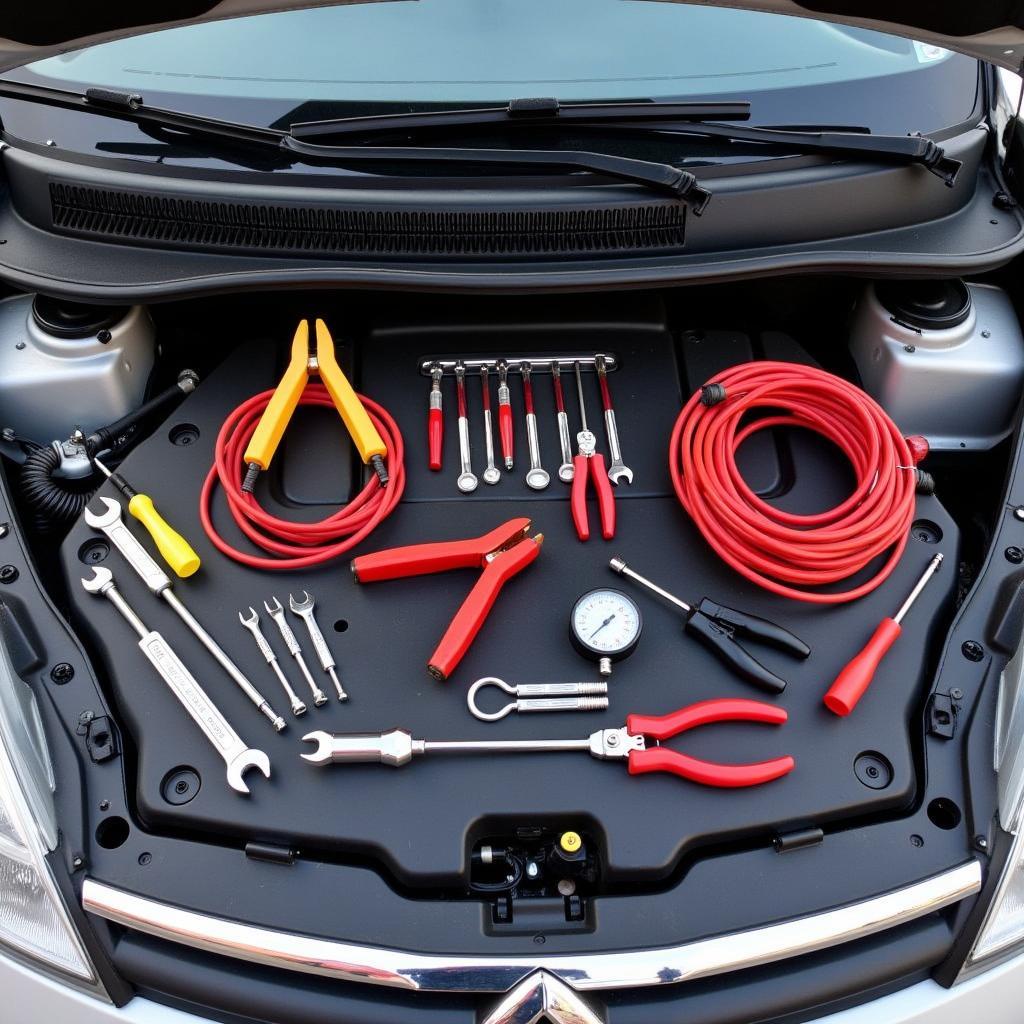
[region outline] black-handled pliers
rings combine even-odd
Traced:
[[[684,628],[704,643],[724,662],[734,669],[738,675],[767,692],[779,694],[786,688],[786,682],[763,665],[736,640],[737,636],[759,641],[803,660],[810,654],[809,646],[785,628],[767,619],[724,606],[703,597],[697,605],[688,604],[634,571],[620,557],[614,557],[609,564],[613,571],[629,578],[674,604],[684,612]]]

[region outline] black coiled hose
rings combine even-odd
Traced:
[[[43,535],[53,533],[77,519],[100,484],[92,475],[78,480],[53,477],[61,462],[61,457],[54,447],[33,444],[28,450],[21,472],[21,489],[26,502],[32,511],[32,526]]]

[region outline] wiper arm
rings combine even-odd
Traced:
[[[313,159],[342,163],[400,163],[492,165],[530,169],[588,171],[633,184],[643,185],[689,203],[695,215],[703,214],[711,198],[711,192],[702,186],[693,174],[673,165],[595,152],[521,149],[501,149],[341,146],[322,145],[284,136],[280,144],[285,150]]]
[[[556,98],[513,99],[505,107],[469,108],[339,118],[291,124],[289,134],[296,139],[384,134],[437,128],[472,127],[507,124],[514,121],[519,124],[559,124],[568,122],[637,123],[654,120],[677,121],[714,121],[747,120],[750,115],[750,102],[681,102],[663,101],[561,104]]]

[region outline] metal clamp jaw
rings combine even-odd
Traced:
[[[643,735],[631,734],[625,726],[615,729],[605,729],[592,733],[589,738],[589,751],[593,757],[604,759],[627,759],[632,751],[641,751],[646,749],[646,741]]]

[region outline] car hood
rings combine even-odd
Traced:
[[[8,4],[0,14],[0,71],[99,42],[179,26],[267,12],[365,2],[392,2],[388,0],[225,0],[148,0],[143,4],[114,0],[99,6],[60,0],[36,0],[25,4]],[[918,0],[746,0],[722,4],[701,0],[704,5],[738,8],[812,18],[906,36],[968,54],[1010,70],[1020,71],[1024,54],[1024,5],[1008,0],[989,0],[974,4],[950,0],[935,4],[923,4]],[[653,0],[657,2],[677,2],[681,0]]]

